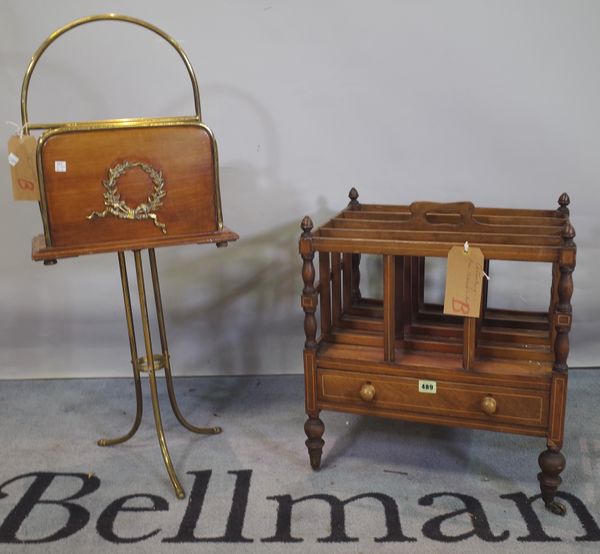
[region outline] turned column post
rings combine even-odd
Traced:
[[[569,198],[566,193],[560,196],[558,211],[567,218],[562,234],[563,244],[560,252],[557,271],[554,272],[554,278],[559,280],[555,285],[556,297],[553,307],[552,322],[554,329],[554,361],[552,379],[550,421],[547,444],[547,450],[541,453],[538,460],[541,470],[538,476],[542,497],[547,508],[557,514],[564,515],[567,511],[563,504],[555,500],[555,494],[562,481],[560,474],[567,463],[561,451],[563,440],[567,387],[568,369],[567,360],[569,352],[569,333],[572,321],[572,312],[571,299],[573,292],[572,274],[575,267],[576,259],[575,230],[568,219],[568,211]]]
[[[310,462],[313,469],[319,468],[321,460],[322,450],[324,443],[322,436],[324,432],[324,424],[318,417],[320,411],[317,406],[317,389],[316,358],[317,340],[316,342],[317,324],[315,313],[318,303],[318,297],[314,282],[315,281],[314,254],[312,242],[312,235],[313,223],[310,217],[306,216],[301,223],[302,232],[299,243],[299,250],[303,261],[302,270],[303,288],[301,300],[301,304],[305,314],[304,321],[305,342],[304,355],[305,391],[306,412],[308,417],[304,427],[307,438],[305,443],[309,453]]]

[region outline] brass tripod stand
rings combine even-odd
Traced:
[[[36,173],[44,234],[33,237],[32,258],[49,266],[61,259],[99,253],[118,252],[136,395],[136,415],[130,430],[120,437],[99,439],[99,446],[112,446],[129,440],[139,428],[142,415],[141,373],[148,372],[155,426],[165,466],[178,498],[184,498],[185,494],[173,466],[163,430],[157,386],[156,372],[163,369],[171,407],[179,422],[190,431],[201,434],[219,434],[220,427],[202,428],[193,426],[181,414],[176,400],[172,378],[154,248],[190,244],[215,244],[218,248],[238,239],[238,235],[223,225],[219,179],[217,145],[212,131],[202,122],[199,89],[195,74],[187,55],[172,37],[154,25],[142,20],[121,14],[108,13],[76,19],[56,30],[44,40],[33,55],[24,75],[21,91],[21,118],[23,136],[35,131],[43,132],[35,142]],[[174,49],[185,66],[192,85],[194,114],[185,116],[169,116],[42,123],[29,121],[28,92],[32,74],[44,52],[60,37],[76,28],[97,22],[116,22],[138,26],[160,37]],[[134,256],[145,350],[145,356],[138,356],[125,258],[125,251],[133,251]],[[161,354],[153,353],[141,253],[148,250],[161,346]],[[132,199],[146,199],[136,206]]]
[[[124,252],[118,252],[119,265],[125,309],[136,395],[136,415],[130,430],[123,436],[111,439],[105,438],[98,440],[98,446],[111,446],[125,442],[135,434],[140,424],[142,415],[142,407],[141,372],[148,372],[150,388],[156,430],[161,451],[166,468],[177,497],[181,500],[185,495],[172,463],[163,429],[157,387],[156,371],[164,369],[168,395],[172,409],[178,421],[189,431],[200,434],[218,434],[223,430],[219,427],[197,427],[189,423],[181,413],[176,400],[169,357],[161,295],[154,248],[148,249],[153,289],[161,347],[161,354],[154,354],[153,350],[144,280],[141,251],[133,250],[134,256],[142,326],[146,356],[139,357],[137,348],[128,278]]]

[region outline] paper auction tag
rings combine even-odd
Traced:
[[[37,174],[36,155],[37,140],[35,136],[25,135],[22,136],[12,135],[8,142],[8,160],[10,167],[12,182],[13,200],[27,200],[40,201],[40,196],[39,183]]]
[[[460,246],[455,246],[450,249],[448,256],[444,308],[444,314],[468,317],[480,317],[484,257],[482,251],[478,248],[468,248]]]

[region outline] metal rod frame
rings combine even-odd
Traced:
[[[134,380],[136,396],[136,414],[132,426],[126,434],[116,438],[103,438],[97,441],[99,446],[112,446],[129,440],[136,432],[140,425],[143,409],[141,383],[141,372],[148,372],[153,413],[158,440],[165,466],[176,495],[180,500],[186,496],[175,471],[169,452],[162,423],[156,375],[156,371],[164,368],[166,385],[171,406],[174,413],[181,425],[190,431],[199,434],[217,434],[222,432],[221,427],[197,427],[188,422],[182,414],[177,403],[172,376],[157,267],[154,249],[148,249],[155,306],[161,346],[161,354],[154,354],[153,350],[141,254],[140,250],[134,250],[134,257],[141,319],[146,357],[138,356],[133,316],[125,256],[123,252],[118,253],[119,264]]]

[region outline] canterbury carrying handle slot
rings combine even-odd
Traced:
[[[29,124],[27,105],[29,84],[32,74],[39,60],[47,48],[62,35],[71,30],[85,24],[101,21],[119,21],[137,25],[157,34],[166,41],[175,49],[185,65],[191,81],[194,96],[195,114],[195,119],[201,122],[200,96],[195,73],[187,56],[175,39],[157,27],[145,21],[132,17],[120,14],[109,13],[85,17],[75,20],[56,30],[41,44],[32,57],[23,79],[21,94],[21,119],[24,133],[28,134],[30,129],[42,129],[56,127],[56,124]]]
[[[480,225],[473,217],[474,207],[473,203],[467,201],[463,202],[442,203],[430,202],[415,202],[410,205],[411,218],[412,218],[424,226],[429,225],[448,225],[464,227],[476,227]],[[440,215],[459,216],[453,221],[445,218],[441,221],[435,221],[435,216]]]

